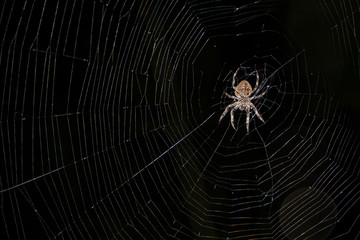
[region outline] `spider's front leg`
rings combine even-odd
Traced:
[[[249,129],[250,115],[250,111],[247,111],[246,122],[247,133],[249,133]]]
[[[230,113],[231,117],[231,124],[235,131],[236,129],[234,121],[234,112],[237,108],[236,107],[232,109]]]
[[[220,115],[219,122],[220,122],[224,116],[225,116],[230,109],[236,105],[236,103],[231,103],[233,104],[228,105],[225,109],[221,116]]]
[[[259,119],[264,123],[265,123],[265,122],[261,115],[258,111],[257,109],[253,103],[250,103],[250,107],[252,108]]]

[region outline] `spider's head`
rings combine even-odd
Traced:
[[[239,91],[242,95],[246,97],[250,95],[252,92],[252,88],[250,84],[247,80],[243,80],[235,87],[238,92],[237,93],[236,91],[235,94],[235,95],[239,97],[240,97],[238,93]]]

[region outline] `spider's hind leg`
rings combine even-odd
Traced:
[[[235,72],[233,76],[232,86],[235,87],[235,78],[239,69],[241,68],[239,67]]]
[[[258,88],[259,80],[259,75],[257,70],[255,70],[256,74],[256,84],[253,90],[253,93],[255,93]]]

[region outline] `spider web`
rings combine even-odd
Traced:
[[[359,142],[359,47],[360,5],[358,0],[276,1],[186,1],[164,0],[140,1],[43,1],[7,0],[2,6],[0,20],[1,43],[0,62],[1,85],[0,146],[2,155],[0,159],[0,239],[358,239],[360,219]],[[236,83],[246,78],[254,88],[256,80],[255,71],[260,75],[259,87],[254,94],[266,94],[252,101],[264,119],[264,124],[251,112],[250,133],[246,133],[246,111],[235,111],[236,131],[231,127],[229,113],[219,123],[219,116],[232,101],[224,93],[234,94],[231,80],[237,68]]]

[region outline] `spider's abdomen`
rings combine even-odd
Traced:
[[[249,96],[251,94],[252,90],[252,88],[250,84],[247,80],[243,80],[234,88],[238,91],[235,91],[235,95],[238,97],[240,97],[239,91],[243,96]]]

